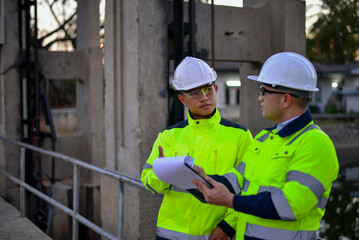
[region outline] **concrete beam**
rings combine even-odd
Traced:
[[[260,62],[267,58],[271,53],[270,49],[268,46],[268,40],[270,37],[270,13],[269,2],[259,8],[243,8],[219,6],[214,6],[215,18],[215,24],[214,28],[215,34],[215,59],[218,61],[229,61]],[[211,47],[211,6],[208,4],[196,4],[196,13],[197,31],[196,36],[198,51],[205,50],[208,52],[208,59],[212,58]]]
[[[262,4],[258,4],[254,7],[246,8],[231,7],[214,5],[214,34],[215,56],[216,61],[256,62],[260,62],[267,58],[271,53],[270,45],[268,43],[271,35],[270,20],[271,15],[270,10],[270,5],[268,1],[262,1]],[[211,46],[212,39],[211,34],[212,29],[211,22],[211,4],[206,4],[196,3],[196,37],[197,51],[202,54],[197,57],[208,60],[212,59]],[[173,22],[173,4],[169,1],[168,15],[168,23]],[[188,23],[188,6],[186,2],[184,5],[184,21]]]
[[[39,62],[41,71],[45,78],[46,79],[78,79],[82,81],[86,81],[86,70],[83,64],[85,61],[85,55],[84,51],[66,52],[40,50],[39,53]]]

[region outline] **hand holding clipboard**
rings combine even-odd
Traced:
[[[199,174],[192,168],[194,159],[189,156],[177,156],[175,157],[166,157],[156,158],[153,162],[153,169],[157,177],[164,182],[174,185],[189,192],[202,202],[205,202],[203,195],[199,191],[194,184],[192,180],[196,179],[200,181],[210,188],[213,186],[207,181]]]

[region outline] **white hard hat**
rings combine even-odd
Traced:
[[[174,79],[172,82],[173,88],[177,90],[187,90],[195,88],[212,82],[216,80],[217,76],[215,71],[206,63],[203,60],[192,57],[185,57],[177,67],[174,74]]]
[[[259,82],[272,85],[274,87],[278,85],[284,87],[298,90],[311,92],[315,92],[319,90],[316,86],[317,80],[317,75],[314,67],[308,59],[299,54],[290,52],[282,52],[274,55],[267,59],[262,68],[260,72],[259,76],[248,76],[248,78]]]

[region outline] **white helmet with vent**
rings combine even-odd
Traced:
[[[176,90],[187,90],[195,88],[212,82],[216,80],[217,76],[215,71],[206,63],[203,60],[192,57],[185,57],[177,67],[174,74],[174,79],[172,82],[173,88]]]
[[[259,76],[248,76],[248,78],[259,82],[272,85],[274,87],[278,85],[284,87],[298,90],[311,92],[315,92],[319,90],[316,86],[317,82],[317,75],[314,67],[310,61],[301,55],[296,53],[288,52],[282,52],[274,55],[267,59],[262,68],[260,72]]]

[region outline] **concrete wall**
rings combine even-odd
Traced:
[[[117,1],[111,0],[106,2],[105,33],[105,127],[106,149],[106,167],[110,169],[134,178],[139,179],[142,167],[149,154],[157,133],[166,126],[167,118],[167,74],[167,2],[160,0],[147,1],[143,0],[129,0]],[[153,239],[155,233],[145,229],[154,229],[155,222],[145,220],[157,215],[157,209],[148,204],[148,199],[152,199],[151,193],[126,185],[125,190],[125,202],[126,210],[124,219],[125,239]],[[117,213],[117,205],[116,184],[109,184],[107,180],[102,180],[101,188],[102,194],[102,214],[104,227],[113,232],[117,230],[116,222],[107,220],[116,219]]]
[[[0,1],[0,16],[4,17],[5,23],[4,30],[5,36],[3,36],[5,40],[4,45],[0,44],[0,134],[12,139],[19,140],[20,136],[20,78],[16,66],[19,62],[18,20],[17,7],[17,1]],[[0,145],[0,166],[1,168],[18,177],[19,175],[19,150],[15,147],[9,144],[4,144],[1,140]],[[0,195],[5,196],[7,190],[16,187],[14,183],[0,175]]]

